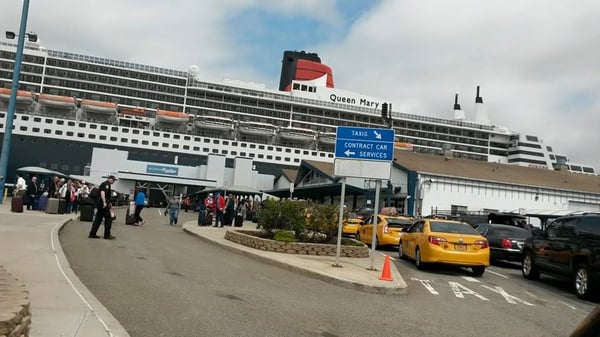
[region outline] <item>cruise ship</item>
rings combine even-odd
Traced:
[[[333,72],[316,54],[302,51],[284,51],[282,60],[279,90],[267,89],[264,85],[233,80],[209,81],[202,79],[197,65],[183,71],[46,49],[38,44],[27,42],[23,55],[10,155],[8,175],[12,177],[20,166],[38,166],[75,175],[84,174],[84,168],[91,160],[93,147],[122,149],[128,151],[132,160],[195,166],[205,164],[209,153],[226,156],[226,165],[232,165],[235,157],[252,157],[257,172],[277,175],[283,167],[298,167],[302,160],[334,161],[336,126],[394,128],[398,146],[418,152],[446,154],[469,159],[554,169],[560,166],[578,168],[580,173],[595,174],[595,169],[584,165],[567,166],[567,156],[556,154],[538,138],[491,125],[477,87],[475,121],[466,121],[456,95],[454,105],[454,119],[435,118],[392,111],[392,102],[334,88]],[[17,44],[0,40],[0,132],[4,133]]]

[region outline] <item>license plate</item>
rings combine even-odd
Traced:
[[[457,251],[466,251],[466,245],[464,244],[455,244],[454,246],[454,250]]]

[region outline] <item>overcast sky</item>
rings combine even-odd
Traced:
[[[182,70],[187,70],[190,65],[199,65],[201,76],[212,81],[227,78],[263,83],[270,89],[277,89],[283,50],[304,50],[318,53],[324,63],[332,67],[336,87],[394,102],[394,111],[448,118],[453,116],[452,108],[455,93],[460,94],[460,102],[468,117],[473,111],[476,85],[481,85],[481,94],[493,124],[540,137],[558,153],[564,153],[574,162],[594,165],[600,171],[600,1],[468,0],[376,0],[170,0],[67,0],[33,1],[30,5],[27,29],[37,33],[46,48]],[[22,0],[1,0],[0,29],[18,31],[22,8]]]

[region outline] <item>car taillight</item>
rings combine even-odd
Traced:
[[[430,236],[429,235],[428,240],[431,244],[440,245],[440,243],[448,242],[447,241],[445,238],[439,237]]]
[[[388,232],[388,225],[383,225],[382,232],[387,234]]]
[[[489,247],[488,245],[488,241],[486,240],[478,240],[473,243],[476,245],[480,245],[480,249],[484,249]]]
[[[503,238],[501,244],[502,247],[505,248],[512,248],[512,241],[506,238]]]

